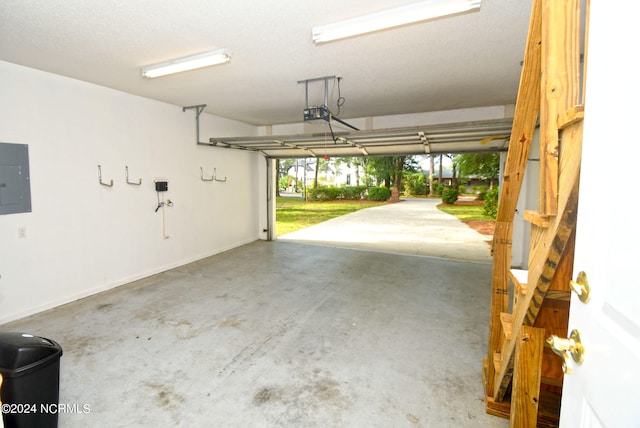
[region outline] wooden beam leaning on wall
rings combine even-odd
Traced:
[[[486,395],[491,398],[494,394],[494,384],[495,370],[492,360],[495,352],[499,352],[502,332],[500,314],[508,310],[509,271],[511,259],[512,224],[523,180],[530,148],[538,118],[540,106],[541,35],[541,0],[534,0],[532,9],[524,60],[513,123],[496,220],[496,232],[494,236],[494,255],[492,285],[492,300],[490,312],[488,358],[489,364],[485,365]]]
[[[530,257],[528,284],[536,284],[528,292],[522,306],[513,309],[513,335],[521,325],[533,325],[567,243],[575,227],[578,195],[578,184],[582,145],[582,107],[578,105],[580,98],[579,62],[580,58],[579,36],[580,32],[580,0],[542,0],[542,94],[540,118],[541,151],[549,154],[549,147],[553,147],[555,165],[545,164],[541,161],[541,177],[546,176],[548,180],[541,179],[539,213],[544,214],[559,214],[551,219],[550,228],[546,230],[543,244]],[[502,350],[502,365],[494,383],[494,400],[501,401],[509,384],[513,365],[512,357],[514,343],[508,343]]]
[[[515,353],[515,362],[516,368],[513,380],[513,394],[511,400],[510,426],[521,428],[535,428],[537,425],[541,377],[540,369],[545,341],[545,329],[530,327],[523,327],[518,338]]]
[[[559,116],[569,109],[579,104],[580,71],[579,18],[579,0],[545,0],[543,4],[542,43],[542,100],[540,116],[540,190],[538,211],[545,215],[556,215],[558,210],[559,150],[559,133],[556,124]]]
[[[549,165],[541,165],[541,176],[557,177],[556,187],[541,184],[540,194],[551,193],[540,199],[540,203],[552,199],[557,215],[550,217],[549,229],[545,229],[540,245],[530,255],[527,284],[535,286],[529,288],[526,296],[512,313],[513,335],[517,335],[521,325],[533,325],[567,244],[575,228],[577,210],[579,174],[582,149],[583,109],[578,103],[580,98],[579,63],[580,48],[577,40],[580,32],[580,0],[543,0],[542,15],[543,24],[543,87],[541,109],[541,145],[543,136],[556,135],[549,144],[555,144],[554,155],[557,162],[552,171],[544,171]],[[494,381],[494,399],[501,402],[507,390],[513,370],[513,358],[514,342],[508,342],[501,350],[502,365]],[[553,44],[553,49],[544,49],[545,44]],[[544,69],[551,66],[551,71]]]
[[[561,184],[566,184],[566,201],[561,201],[562,216],[557,217],[545,239],[546,243],[542,246],[548,250],[537,255],[537,260],[534,266],[530,266],[528,284],[536,284],[528,290],[526,295],[521,300],[522,304],[515,308],[512,317],[513,336],[518,336],[520,327],[533,325],[551,282],[555,274],[560,260],[567,244],[575,227],[577,214],[579,166],[566,181],[561,180]],[[494,399],[499,402],[503,399],[509,385],[513,372],[513,355],[515,347],[515,340],[508,341],[500,352],[507,363],[502,365],[500,372],[496,373]]]

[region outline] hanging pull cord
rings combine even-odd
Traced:
[[[165,202],[160,200],[160,192],[157,192],[158,205],[157,206],[155,210],[156,213],[161,207],[165,206],[165,205],[170,207],[173,206],[173,202],[169,199]]]

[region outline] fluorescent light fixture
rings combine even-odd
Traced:
[[[153,78],[181,72],[209,66],[226,63],[231,60],[231,52],[226,49],[217,49],[175,59],[160,63],[147,66],[141,68],[141,73],[144,78]]]
[[[480,8],[481,0],[424,0],[393,8],[329,24],[312,27],[312,38],[315,43],[321,43],[371,32],[426,20],[475,10]]]

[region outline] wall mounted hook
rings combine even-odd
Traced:
[[[200,166],[201,172],[201,180],[204,181],[213,181],[215,177],[215,171],[214,174],[210,179],[208,178],[204,178],[203,168],[201,167]]]
[[[126,183],[132,185],[141,185],[142,183],[142,178],[139,178],[139,181],[137,182],[138,183],[129,181],[129,173],[128,166],[125,166],[126,172]]]
[[[102,177],[101,167],[102,166],[98,165],[99,175],[99,183],[104,186],[111,187],[112,187],[114,183],[113,179],[111,179],[109,183],[103,182]]]
[[[214,167],[214,174],[213,179],[214,177],[215,181],[221,182],[225,182],[227,181],[227,177],[225,175],[224,179],[218,179],[216,176],[216,170]]]

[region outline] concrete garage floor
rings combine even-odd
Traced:
[[[65,349],[61,362],[60,403],[89,405],[90,413],[64,413],[59,416],[59,427],[507,427],[509,421],[486,414],[481,376],[482,360],[486,353],[488,308],[490,301],[491,264],[283,242],[257,242],[3,326],[1,330],[27,332],[56,340]]]

